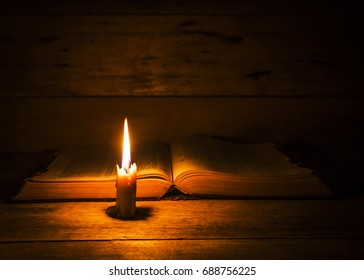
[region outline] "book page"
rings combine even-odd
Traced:
[[[193,137],[189,137],[179,141],[175,143],[171,146],[171,152],[173,171],[174,178],[176,178],[180,175],[185,172],[199,170],[219,170],[223,172],[229,171],[229,167],[225,163],[225,156],[223,152],[218,146],[216,146],[215,140],[213,141],[207,138]]]
[[[115,181],[116,177],[116,164],[120,164],[121,152],[107,148],[93,148],[72,148],[63,150],[58,153],[55,159],[45,171],[35,175],[30,179],[33,181],[51,181],[55,182],[72,181],[106,181],[108,180]],[[158,178],[171,181],[171,164],[169,147],[161,144],[145,144],[138,147],[132,154],[132,162],[137,163],[137,170],[138,178]]]
[[[137,166],[137,178],[147,178],[152,179],[153,177],[158,178],[162,178],[172,183],[172,169],[170,149],[169,146],[163,144],[157,143],[144,143],[146,144],[141,144],[136,148],[135,153],[132,153],[132,162],[135,162]]]
[[[293,176],[310,173],[310,170],[296,166],[290,163],[288,158],[275,149],[273,144],[266,143],[254,144],[244,144],[202,137],[189,137],[178,142],[172,145],[171,152],[174,177],[176,178],[182,174],[189,176],[198,172],[213,174],[228,174],[236,176],[254,177]]]

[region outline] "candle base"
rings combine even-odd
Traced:
[[[105,213],[109,216],[113,218],[125,220],[131,220],[136,218],[136,208],[134,212],[135,213],[129,213],[129,215],[125,214],[126,213],[121,213],[118,207],[116,206],[111,206],[107,208]]]
[[[133,180],[127,177],[117,181],[116,184],[116,203],[115,207],[119,210],[118,211],[120,217],[125,219],[129,219],[135,216],[136,208],[136,181],[135,179]],[[129,179],[127,180],[122,180],[124,179]]]

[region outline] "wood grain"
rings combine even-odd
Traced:
[[[196,201],[165,201],[141,202],[137,203],[139,213],[136,220],[124,221],[111,218],[106,215],[104,210],[113,203],[81,202],[0,205],[0,222],[1,226],[0,241],[5,242],[66,241],[127,240],[171,240],[252,239],[361,239],[364,235],[364,221],[357,219],[357,213],[362,213],[364,206],[361,200],[349,200],[345,201],[331,200],[289,200],[285,201],[267,200],[200,200]]]
[[[122,119],[127,115],[131,123],[133,142],[148,141],[170,142],[181,136],[195,133],[226,137],[251,142],[301,143],[344,148],[364,141],[360,134],[363,118],[363,69],[361,17],[355,6],[329,3],[325,1],[233,1],[126,1],[30,1],[15,0],[3,4],[0,14],[0,124],[2,128],[0,152],[36,151],[83,145],[103,145],[119,147]],[[0,259],[364,259],[364,223],[360,216],[364,206],[362,198],[343,200],[216,200],[139,202],[139,215],[136,221],[122,221],[109,218],[104,210],[113,203],[104,202],[0,204]],[[5,188],[22,174],[14,160],[6,160],[1,177],[1,188]],[[186,98],[186,96],[202,96],[207,98]]]
[[[202,0],[171,0],[159,1],[153,0],[129,1],[122,1],[106,0],[102,1],[90,0],[86,1],[82,0],[74,1],[50,2],[46,0],[35,0],[31,2],[22,0],[15,0],[4,4],[0,14],[65,14],[152,14],[221,14],[233,14],[266,13],[270,14],[281,13],[295,13],[302,14],[327,13],[339,11],[343,11],[343,6],[333,2],[321,1],[309,2],[305,1],[271,0],[261,0],[255,1],[243,0],[216,1],[212,0],[208,1]]]
[[[14,15],[0,17],[0,23],[3,27],[1,39],[0,82],[0,96],[66,96],[70,97],[79,96],[227,96],[361,96],[364,88],[361,79],[362,74],[361,45],[356,43],[360,38],[356,22],[342,15],[328,14],[296,15],[266,15],[262,14],[230,15],[67,15]]]
[[[327,260],[338,259],[362,259],[364,250],[364,243],[362,239],[353,240],[331,239],[246,239],[233,240],[221,239],[219,240],[135,240],[113,241],[57,242],[36,242],[0,243],[0,259],[12,259],[19,260],[24,259],[55,260],[77,260],[81,259],[90,260],[117,260],[121,259],[128,260],[204,260],[208,259],[215,260],[254,260],[258,259],[267,260],[288,260],[295,259],[302,260],[323,259]]]
[[[170,143],[179,138],[191,134],[201,134],[229,138],[247,142],[302,143],[330,147],[343,147],[364,141],[363,137],[357,132],[363,119],[362,112],[362,101],[350,98],[219,98],[128,98],[39,98],[3,99],[0,105],[0,121],[4,135],[0,140],[0,151],[5,152],[37,151],[47,149],[56,149],[77,146],[90,146],[94,145],[120,148],[120,141],[123,119],[126,115],[129,119],[133,146],[143,142],[152,141]]]

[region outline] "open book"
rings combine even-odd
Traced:
[[[169,146],[160,144],[146,144],[132,150],[132,162],[137,163],[137,198],[144,199],[159,199],[173,187],[188,195],[206,196],[243,197],[271,197],[332,196],[333,194],[310,170],[290,163],[289,159],[278,151],[273,144],[266,143],[254,144],[245,144],[201,137],[188,137]],[[120,152],[99,148],[83,148],[60,151],[47,170],[25,180],[22,189],[12,198],[16,200],[48,200],[107,199],[116,197],[115,183],[116,179],[116,164],[119,160]]]

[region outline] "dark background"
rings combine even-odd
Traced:
[[[360,22],[360,10],[350,2],[326,1],[177,1],[44,1],[12,1],[3,5],[0,14],[0,117],[1,127],[0,150],[2,158],[4,185],[38,167],[40,160],[29,160],[30,166],[21,171],[17,161],[25,162],[35,154],[70,146],[102,145],[119,147],[123,118],[128,116],[133,144],[145,141],[171,142],[180,136],[198,133],[250,142],[272,142],[285,145],[321,172],[321,176],[351,193],[361,191],[361,168],[363,116],[363,34]]]

